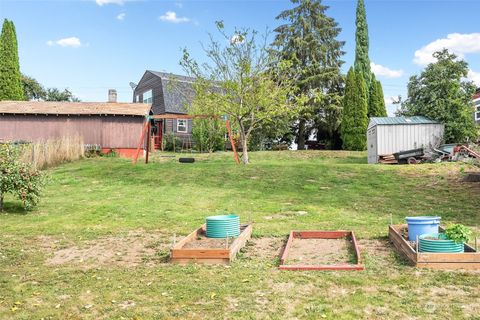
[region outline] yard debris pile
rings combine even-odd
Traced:
[[[450,162],[455,161],[469,162],[480,167],[480,146],[475,144],[444,144],[437,147],[432,147],[420,148],[402,151],[393,154],[379,155],[379,163],[386,164],[404,164],[433,163],[437,163],[446,161]]]

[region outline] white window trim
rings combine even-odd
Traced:
[[[188,131],[188,121],[185,119],[177,119],[177,132],[182,133],[187,133]],[[180,124],[179,126],[180,121],[184,121],[185,125],[181,127],[183,127],[186,129],[184,130],[179,130]]]
[[[148,90],[142,93],[142,103],[153,103],[153,90],[151,89],[149,90]],[[150,93],[150,97],[146,99],[145,98],[146,93]],[[152,101],[145,101],[149,99]]]

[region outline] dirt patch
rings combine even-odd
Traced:
[[[263,237],[261,238],[252,238],[247,242],[247,246],[243,249],[245,257],[252,258],[261,259],[272,260],[280,256],[280,255],[283,250],[284,245],[286,241],[286,237]]]
[[[77,264],[84,268],[90,268],[100,266],[120,266],[129,267],[138,265],[149,261],[160,252],[168,251],[171,245],[171,241],[170,237],[160,233],[139,231],[132,231],[125,236],[109,237],[104,237],[90,241],[86,241],[79,245],[60,248],[59,244],[61,241],[48,238],[48,243],[41,244],[40,247],[47,251],[47,254],[54,254],[45,261],[47,265]]]
[[[229,248],[235,239],[236,238],[229,238],[228,241],[228,247],[227,244],[227,239],[224,239],[208,238],[202,234],[192,241],[187,242],[182,248],[207,248],[224,249]]]
[[[337,264],[352,263],[352,256],[349,250],[351,244],[346,238],[338,239],[306,239],[294,238],[291,245],[286,263],[287,264],[321,265],[326,264]]]

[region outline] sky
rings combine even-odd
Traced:
[[[179,74],[186,74],[178,63],[182,56],[182,48],[187,48],[192,57],[200,61],[206,60],[201,44],[209,44],[209,33],[216,37],[215,21],[223,20],[227,31],[233,33],[234,27],[244,27],[263,32],[274,29],[282,22],[274,19],[280,12],[294,5],[289,1],[279,0],[229,0],[202,1],[192,0],[160,1],[124,0],[29,0],[0,0],[0,19],[9,19],[15,23],[19,47],[20,66],[22,73],[35,78],[46,87],[67,88],[83,101],[106,101],[108,89],[116,89],[120,102],[132,102],[132,90],[128,83],[138,82],[146,70],[164,71]],[[470,67],[469,79],[480,85],[480,28],[478,23],[480,8],[480,0],[365,0],[369,30],[371,68],[382,83],[389,116],[397,109],[392,103],[392,97],[401,96],[406,99],[408,78],[422,71],[428,63],[432,62],[431,53],[446,47],[468,62]],[[355,60],[355,20],[356,0],[325,0],[321,2],[328,6],[327,15],[334,18],[342,29],[338,39],[346,42],[343,71],[346,73]]]

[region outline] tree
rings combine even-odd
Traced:
[[[361,74],[356,73],[353,68],[350,68],[347,75],[345,90],[345,95],[343,101],[343,114],[341,126],[341,131],[343,143],[343,148],[347,150],[365,150],[366,146],[366,134],[368,123],[368,108],[365,82]]]
[[[35,79],[26,75],[22,75],[21,79],[23,88],[24,96],[27,101],[34,100],[40,100],[45,98],[46,92],[42,85]]]
[[[27,210],[32,208],[38,203],[41,190],[44,183],[44,175],[32,166],[24,163],[19,160],[20,152],[21,151],[20,147],[10,144],[0,144],[0,211],[2,211],[5,194],[10,193],[15,194],[23,203],[25,209]]]
[[[221,120],[217,119],[194,119],[193,121],[192,134],[196,149],[200,152],[208,152],[210,153],[216,151],[225,149],[225,125]]]
[[[465,61],[458,59],[456,55],[449,53],[447,49],[433,53],[436,62],[430,64],[423,70],[419,76],[415,75],[410,78],[408,85],[408,98],[401,103],[401,108],[398,113],[399,115],[410,116],[423,116],[436,120],[445,124],[445,131],[444,138],[447,143],[452,143],[461,142],[469,138],[470,140],[477,137],[475,125],[473,118],[472,97],[475,91],[475,85],[471,82],[465,80],[468,73],[468,65]]]
[[[301,95],[307,97],[306,104],[297,121],[298,125],[297,136],[298,149],[304,149],[306,137],[311,133],[307,125],[315,123],[314,126],[325,128],[331,139],[339,128],[341,111],[341,98],[343,94],[343,77],[341,73],[341,67],[344,62],[340,59],[345,53],[341,50],[345,42],[336,40],[341,31],[334,19],[326,15],[327,6],[322,5],[321,0],[290,0],[295,4],[299,4],[295,7],[282,12],[275,18],[286,22],[274,30],[276,34],[273,44],[274,50],[280,59],[291,62],[290,69],[286,70],[291,78],[297,78],[295,83],[297,98]]]
[[[370,88],[369,101],[368,117],[386,117],[387,113],[385,103],[382,86],[380,82],[376,80],[374,74],[372,74],[372,79]]]
[[[0,100],[24,100],[19,64],[18,49],[15,27],[12,21],[5,19],[2,27],[2,31],[0,37]]]
[[[368,27],[365,7],[364,0],[358,0],[356,12],[356,42],[355,57],[354,68],[357,74],[361,75],[365,82],[367,88],[370,88],[372,74],[370,65],[369,52],[369,40]]]
[[[223,38],[218,42],[210,35],[211,42],[204,50],[209,61],[200,65],[192,58],[186,49],[180,63],[189,75],[196,77],[195,88],[195,96],[189,113],[203,113],[229,117],[238,131],[243,151],[242,160],[244,164],[249,164],[248,144],[252,131],[268,123],[274,123],[279,119],[295,115],[297,111],[295,101],[287,99],[291,89],[291,80],[281,72],[284,63],[280,62],[280,67],[269,71],[269,66],[275,64],[266,47],[266,35],[261,43],[257,38],[257,32],[246,29],[235,29],[233,36],[228,36],[224,30],[223,22],[217,22],[217,28]]]
[[[71,91],[67,89],[65,89],[62,91],[56,88],[48,88],[45,93],[44,100],[47,101],[57,101],[76,102],[80,102],[79,98],[75,97]]]

